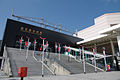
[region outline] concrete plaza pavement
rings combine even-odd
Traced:
[[[48,75],[43,77],[39,76],[37,76],[25,77],[24,80],[120,80],[120,71],[114,71],[112,72],[104,72],[94,73],[80,74],[73,75],[63,76],[54,76],[52,75],[48,76]],[[14,77],[8,78],[0,74],[0,80],[20,80],[20,78],[18,77]]]

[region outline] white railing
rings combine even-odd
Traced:
[[[79,52],[79,49],[71,47],[64,46],[67,48],[65,49],[68,49]],[[93,55],[94,56],[93,52],[85,50],[84,49],[84,54]],[[99,53],[95,53],[96,55],[96,57],[101,58],[99,59],[104,58],[104,56],[103,55]],[[113,55],[106,55],[105,57],[109,57]]]

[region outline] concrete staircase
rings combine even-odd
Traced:
[[[53,60],[57,62],[69,71],[72,73],[70,74],[79,74],[83,73],[83,64],[80,62],[78,62],[73,58],[72,57],[70,61],[70,57],[67,56],[63,54],[60,55],[60,62],[59,59],[59,54],[55,53],[57,54],[50,54],[49,58],[51,59],[55,59]],[[95,68],[92,66],[86,63],[85,66],[86,64],[86,73],[94,73],[95,72]],[[101,72],[101,70],[97,69],[98,72]]]
[[[28,76],[37,76],[42,75],[42,71],[40,70],[42,70],[42,66],[41,62],[37,62],[33,57],[32,54],[33,56],[33,51],[29,51],[28,54],[28,58],[26,62],[26,56],[25,58],[26,54],[26,50],[21,50],[21,53],[19,49],[13,48],[7,48],[7,50],[10,60],[11,68],[13,76],[18,76],[18,72],[17,74],[18,70],[18,68],[21,67],[28,67]],[[52,74],[45,66],[44,69],[44,75],[52,75]]]
[[[15,77],[19,76],[18,75],[18,68],[21,67],[28,67],[28,76],[38,76],[42,75],[42,65],[40,61],[41,61],[42,55],[41,57],[41,52],[36,52],[33,58],[33,51],[30,51],[29,49],[27,61],[26,58],[26,50],[22,49],[20,53],[20,50],[16,48],[11,48],[7,47],[6,50],[9,57],[11,69],[12,71],[12,75]],[[60,65],[61,67],[62,69],[62,67],[69,72],[71,73],[69,74],[79,74],[83,73],[83,65],[82,63],[77,61],[73,58],[68,57],[67,55],[61,54],[60,57],[60,61],[59,58],[59,54],[57,53],[49,53],[49,57],[47,52],[46,54],[45,52],[45,57],[49,59],[52,62],[49,62],[53,64],[55,62]],[[51,66],[46,65],[45,67],[44,65],[44,75],[53,75],[53,72],[51,72],[50,68]],[[95,72],[95,68],[92,66],[86,63],[86,73],[93,73]],[[97,69],[98,72],[103,72],[99,69]],[[52,69],[53,68],[55,68],[56,64],[54,67],[52,64]],[[57,70],[59,71],[60,68]],[[52,70],[54,71],[56,69]],[[57,66],[59,67],[58,65]],[[46,67],[47,66],[49,67]]]

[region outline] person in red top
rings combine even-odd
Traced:
[[[41,43],[40,51],[42,51],[43,47],[43,45]]]
[[[58,48],[56,41],[55,43],[55,53],[57,53],[57,46]]]
[[[20,44],[22,41],[20,38],[19,40]]]
[[[26,40],[25,44],[27,48],[28,46],[28,42]]]

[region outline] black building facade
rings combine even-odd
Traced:
[[[37,44],[36,48],[37,46],[36,50],[39,50],[41,43],[42,45],[42,39],[41,41],[40,37],[46,38],[47,42],[48,40],[50,50],[53,51],[54,51],[54,47],[55,43],[60,43],[61,46],[67,45],[72,46],[76,47],[74,46],[76,46],[76,42],[79,41],[83,40],[82,39],[68,35],[54,31],[43,28],[28,24],[14,20],[10,19],[7,19],[7,21],[6,28],[5,28],[3,40],[2,45],[2,53],[3,51],[3,46],[6,45],[8,47],[12,47],[16,48],[17,47],[18,49],[19,45],[19,40],[22,36],[23,38],[23,44],[22,48],[24,48],[25,41],[27,41],[27,37],[31,38],[30,39],[31,45],[30,44],[30,49],[34,48],[33,47],[33,42],[35,38],[37,40]]]

